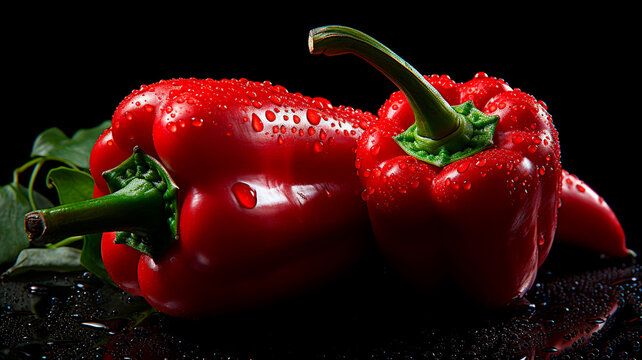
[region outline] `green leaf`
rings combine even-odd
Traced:
[[[21,251],[14,265],[3,274],[3,277],[8,276],[17,275],[29,271],[54,271],[61,272],[82,270],[83,268],[80,262],[81,253],[79,249],[64,246],[57,248],[29,248]]]
[[[93,197],[94,182],[92,177],[84,171],[63,167],[51,169],[47,176],[47,184],[54,187],[57,191],[60,203],[64,204],[87,200]],[[115,285],[113,281],[108,274],[103,263],[101,253],[101,234],[91,234],[83,236],[83,246],[79,262],[82,266],[93,274],[110,284]]]
[[[36,139],[33,145],[31,157],[51,157],[68,161],[82,168],[88,169],[89,165],[89,156],[94,144],[103,131],[109,127],[111,122],[107,121],[93,128],[79,130],[70,138],[65,135],[63,131],[56,127],[50,128],[42,132]]]
[[[21,185],[10,184],[0,187],[0,265],[14,260],[22,250],[29,246],[29,240],[24,230],[24,217],[26,213],[33,210],[29,204],[28,190]],[[35,191],[33,193],[35,204],[40,208],[46,208],[51,207],[54,205],[47,199]]]
[[[53,187],[56,189],[61,204],[76,202],[86,200],[92,198],[94,186],[93,178],[86,172],[79,170],[66,167],[59,167],[50,170],[46,178],[47,184],[50,188]]]

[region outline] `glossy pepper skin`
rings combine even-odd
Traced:
[[[359,139],[355,165],[363,185],[363,198],[367,203],[371,223],[380,249],[393,268],[405,280],[420,290],[438,297],[453,293],[479,306],[493,308],[502,307],[524,294],[532,285],[539,267],[547,257],[555,234],[562,171],[560,161],[558,135],[544,104],[524,92],[512,88],[504,81],[480,73],[465,83],[456,83],[446,76],[422,76],[385,47],[366,35],[347,28],[326,27],[312,32],[313,52],[331,55],[353,53],[370,62],[400,87],[379,110],[378,119]],[[441,112],[450,113],[449,106],[467,103],[467,110],[472,105],[487,116],[486,121],[496,123],[492,141],[474,152],[458,158],[433,161],[415,157],[423,151],[411,143],[409,151],[401,146],[409,137],[404,135],[421,120],[427,129]],[[426,97],[438,111],[421,111]],[[447,144],[426,156],[437,158]],[[456,130],[442,131],[444,139]],[[417,135],[417,142],[424,139],[424,135]]]
[[[90,169],[96,183],[95,198],[99,199],[112,191],[101,175],[130,156],[134,147],[158,160],[178,186],[177,196],[178,214],[177,238],[158,256],[142,253],[128,245],[114,243],[116,232],[104,231],[102,253],[106,268],[116,283],[130,293],[143,296],[155,309],[170,315],[182,317],[213,316],[258,307],[317,286],[331,279],[359,261],[369,246],[371,238],[366,209],[360,197],[360,184],[353,167],[356,140],[375,115],[344,106],[333,107],[327,100],[289,92],[281,86],[244,80],[176,79],[145,86],[126,97],[114,112],[111,126],[97,142],[91,156]]]

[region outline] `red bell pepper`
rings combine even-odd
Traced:
[[[635,252],[627,248],[625,234],[617,217],[605,200],[588,185],[573,174],[563,171],[563,175],[561,195],[561,206],[558,212],[559,221],[555,239],[556,242],[569,244],[602,254],[615,257],[635,256]]]
[[[401,89],[393,94],[379,110],[379,119],[359,139],[356,163],[375,236],[382,252],[399,275],[420,290],[440,295],[455,293],[477,305],[487,307],[501,307],[520,297],[533,283],[537,270],[548,255],[555,232],[562,173],[557,132],[543,103],[522,91],[513,89],[503,81],[480,74],[466,83],[456,83],[446,76],[425,77],[376,40],[354,29],[332,26],[311,30],[309,45],[312,53],[331,55],[350,53],[358,55],[382,72]],[[436,292],[446,288],[456,291]]]
[[[90,169],[96,184],[94,200],[38,211],[26,216],[27,229],[34,241],[89,232],[103,232],[102,253],[105,266],[115,282],[130,293],[144,296],[154,308],[169,315],[186,317],[215,315],[259,306],[311,288],[327,281],[356,263],[366,251],[371,239],[366,207],[360,197],[360,185],[353,166],[357,138],[376,116],[350,107],[334,106],[324,98],[311,98],[268,83],[258,83],[245,80],[177,79],[142,87],[125,98],[114,113],[111,128],[100,137],[91,154]]]

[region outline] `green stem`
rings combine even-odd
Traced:
[[[72,236],[58,242],[49,244],[46,245],[47,248],[58,248],[60,247],[69,245],[82,240],[84,239],[84,236],[80,235],[76,236]]]
[[[27,162],[18,168],[16,168],[13,172],[13,184],[17,186],[18,184],[19,186],[19,178],[20,174],[21,174],[29,168],[39,163],[44,161],[44,159],[42,158],[36,158]]]
[[[499,118],[487,115],[475,108],[471,101],[451,107],[445,100],[419,72],[386,47],[371,37],[357,30],[342,26],[327,26],[311,30],[308,41],[310,53],[315,54],[335,55],[352,54],[359,56],[380,71],[402,91],[410,105],[415,117],[415,123],[402,133],[393,137],[396,143],[408,154],[422,161],[438,166],[443,166],[472,155],[491,146],[494,132]]]
[[[461,122],[458,114],[419,72],[389,49],[371,37],[357,30],[342,26],[327,26],[311,30],[308,43],[311,54],[323,54],[331,56],[345,54],[353,54],[359,56],[376,68],[392,81],[406,96],[415,115],[415,119],[418,135],[428,139],[437,140],[444,138],[460,129]]]
[[[37,208],[33,195],[35,183],[38,174],[41,169],[47,161],[56,161],[64,164],[73,169],[79,169],[76,165],[64,159],[55,157],[47,156],[43,156],[41,157],[37,157],[27,162],[18,168],[13,171],[13,185],[17,187],[20,183],[19,184],[20,179],[19,178],[21,174],[31,167],[34,167],[30,176],[28,187],[28,196],[30,205],[32,210],[35,210]]]
[[[72,236],[113,231],[125,231],[146,236],[163,227],[164,214],[163,209],[163,195],[148,181],[141,179],[133,179],[130,183],[117,192],[104,196],[80,202],[67,204],[52,208],[39,210],[28,213],[25,218],[25,229],[31,241],[37,245],[41,245]]]
[[[42,161],[37,162],[32,171],[32,173],[29,180],[28,189],[28,196],[30,205],[32,210],[38,209],[35,203],[34,196],[33,197],[35,183],[37,176],[45,161],[44,160]]]

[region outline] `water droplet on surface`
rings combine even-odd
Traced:
[[[326,99],[321,97],[317,97],[312,100],[312,104],[319,109],[330,108],[332,108],[332,105],[329,100]]]
[[[457,167],[457,171],[460,173],[462,173],[466,172],[470,164],[468,161],[466,161],[462,163]]]
[[[201,127],[203,123],[203,119],[197,118],[192,118],[191,121],[191,125],[197,127]]]
[[[266,119],[271,122],[275,120],[276,118],[276,117],[275,113],[269,110],[268,109],[265,113]]]
[[[322,152],[324,147],[324,146],[323,142],[319,141],[315,141],[314,144],[314,151],[318,153]]]
[[[512,139],[512,141],[514,144],[518,144],[523,142],[524,139],[523,138],[521,135],[514,135]]]
[[[261,132],[264,128],[264,126],[261,120],[256,114],[252,114],[252,128],[257,132]]]
[[[281,97],[275,95],[271,95],[268,97],[270,101],[276,105],[281,105],[283,100],[282,99]]]
[[[558,349],[556,347],[548,346],[550,347],[545,347],[541,349],[542,352],[547,353],[553,353],[558,352]]]
[[[248,184],[241,182],[236,182],[232,187],[232,192],[240,206],[245,207],[243,208],[251,209],[255,207],[257,203],[257,198],[255,190],[251,188]]]
[[[154,107],[151,105],[147,104],[143,106],[144,110],[150,113],[154,111]]]
[[[308,122],[313,125],[317,125],[320,123],[321,117],[318,111],[317,111],[313,109],[308,109],[306,115]]]
[[[326,132],[322,129],[320,132],[319,136],[321,140],[326,140],[327,136]]]
[[[170,121],[166,125],[167,130],[171,132],[171,133],[175,133],[177,131],[177,127],[175,123]]]
[[[108,326],[102,323],[89,321],[87,322],[81,322],[80,325],[81,325],[94,328],[104,329],[108,329]]]
[[[592,325],[598,325],[602,324],[606,322],[605,319],[597,317],[596,318],[592,318],[587,320],[587,324],[588,323]]]

